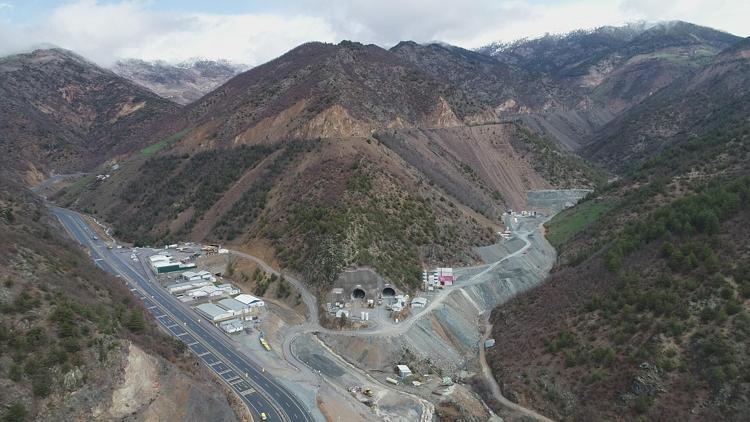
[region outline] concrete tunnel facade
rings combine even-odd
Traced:
[[[373,270],[369,268],[359,268],[343,271],[334,283],[334,288],[340,288],[343,290],[341,297],[345,300],[363,300],[376,299],[380,297],[392,297],[400,293],[394,286],[387,282],[378,274]]]

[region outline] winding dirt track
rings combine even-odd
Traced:
[[[473,276],[467,281],[444,290],[439,293],[423,311],[411,318],[396,325],[375,326],[370,329],[356,330],[330,330],[319,325],[317,299],[297,278],[289,274],[279,272],[258,257],[238,251],[229,251],[233,254],[251,260],[257,264],[265,271],[277,275],[281,275],[299,291],[308,310],[307,319],[305,323],[292,328],[284,340],[282,349],[285,360],[299,370],[314,373],[293,354],[292,345],[296,338],[303,334],[318,332],[323,332],[336,335],[373,336],[395,336],[402,335],[418,321],[441,303],[453,290],[486,282],[485,274],[492,271],[503,262],[526,252],[531,246],[528,236],[540,230],[536,227],[535,230],[519,231],[513,233],[524,242],[524,246],[499,260],[489,265],[481,272]],[[489,385],[493,395],[502,405],[519,414],[537,421],[546,422],[552,422],[552,420],[532,410],[511,401],[504,397],[487,363],[482,342],[479,347],[480,351],[479,357],[483,373]],[[492,326],[488,326],[483,341],[489,334]],[[393,390],[402,394],[401,390]]]

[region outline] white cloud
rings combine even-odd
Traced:
[[[107,65],[121,58],[138,58],[176,62],[196,57],[230,60],[239,63],[255,65],[282,54],[293,46],[312,40],[333,41],[336,35],[326,22],[319,17],[297,15],[287,16],[264,14],[218,15],[198,13],[162,13],[149,10],[146,3],[139,1],[125,1],[103,4],[93,0],[82,0],[56,8],[44,21],[29,25],[0,27],[0,55],[11,53],[43,43],[51,43],[74,51],[96,62]]]
[[[750,13],[750,2],[743,0],[682,0],[678,2],[643,0],[552,0],[546,1],[497,0],[306,0],[287,6],[285,10],[274,13],[224,15],[205,13],[175,13],[157,12],[150,9],[151,2],[144,0],[124,0],[106,3],[94,0],[78,0],[58,7],[42,20],[26,25],[0,22],[0,56],[41,43],[52,43],[75,51],[99,63],[107,65],[120,58],[159,59],[174,62],[196,57],[221,58],[254,66],[279,55],[301,43],[314,40],[331,42],[348,39],[388,46],[407,39],[423,42],[439,40],[469,48],[477,47],[493,41],[510,41],[515,39],[643,20],[652,21],[679,19],[724,30],[743,36],[750,36],[750,27],[745,23]]]
[[[587,29],[607,25],[619,25],[636,21],[683,20],[720,29],[743,36],[750,35],[747,19],[750,14],[750,3],[745,0],[682,0],[677,2],[646,0],[560,0],[538,1],[504,0],[466,0],[462,1],[442,0],[379,0],[308,0],[307,5],[309,10],[327,18],[333,25],[340,37],[347,37],[389,45],[405,39],[420,41],[439,40],[469,48],[478,47],[492,41],[511,41],[519,38],[540,36],[546,33],[563,33],[578,29]]]

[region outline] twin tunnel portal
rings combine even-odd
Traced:
[[[351,299],[363,299],[366,297],[366,293],[364,289],[360,288],[354,288],[351,293]],[[395,289],[391,287],[386,287],[382,289],[381,294],[382,298],[390,298],[395,297],[396,293]]]

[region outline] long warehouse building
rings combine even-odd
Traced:
[[[204,316],[211,321],[215,323],[221,321],[234,318],[235,316],[234,312],[223,308],[211,303],[203,303],[205,304],[197,305],[195,309]]]

